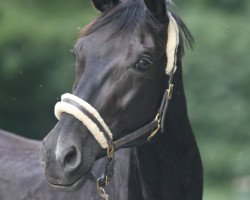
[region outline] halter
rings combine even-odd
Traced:
[[[88,129],[102,148],[107,150],[107,159],[105,167],[104,175],[97,179],[91,173],[89,178],[97,184],[98,191],[102,198],[108,199],[108,196],[105,192],[103,187],[107,185],[112,177],[114,172],[114,154],[116,150],[122,147],[129,146],[129,143],[143,136],[147,136],[147,141],[151,141],[154,137],[159,131],[164,132],[164,128],[165,126],[164,121],[170,100],[172,96],[174,87],[173,82],[173,77],[177,67],[176,65],[177,59],[177,52],[179,44],[179,31],[178,26],[174,18],[170,12],[168,12],[169,19],[168,32],[168,38],[166,46],[167,62],[165,71],[167,75],[169,75],[168,87],[164,93],[161,103],[160,107],[154,119],[149,123],[138,129],[115,141],[113,139],[113,135],[111,131],[106,123],[99,113],[94,107],[84,100],[72,94],[66,93],[61,96],[61,102],[56,103],[55,108],[55,115],[59,121],[63,112],[74,116],[77,119]]]

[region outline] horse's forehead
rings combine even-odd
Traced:
[[[100,53],[108,53],[112,52],[119,53],[126,51],[125,52],[129,51],[130,53],[133,52],[139,52],[146,48],[154,48],[155,44],[154,43],[154,39],[153,35],[145,32],[141,32],[140,29],[132,34],[131,33],[122,35],[114,36],[107,36],[101,33],[102,32],[95,33],[85,37],[79,39],[76,44],[75,47],[75,51],[80,54],[85,56],[89,55],[93,55],[96,51]]]

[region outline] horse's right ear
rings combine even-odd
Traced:
[[[110,9],[115,6],[119,3],[119,0],[92,0],[93,4],[96,8],[97,9],[102,12],[103,12]]]

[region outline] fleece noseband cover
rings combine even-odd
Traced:
[[[89,103],[74,95],[68,93],[61,95],[61,102],[59,102],[55,105],[55,109],[54,111],[56,116],[58,120],[60,120],[62,113],[67,113],[72,115],[77,119],[82,122],[91,133],[98,142],[102,148],[106,149],[108,146],[108,139],[112,139],[113,137],[111,132],[106,124],[96,109],[92,107]]]
[[[61,96],[61,102],[58,102],[55,106],[55,110],[54,110],[56,118],[60,120],[62,113],[67,113],[73,116],[81,122],[91,133],[103,149],[105,149],[109,146],[108,141],[112,141],[113,135],[107,125],[102,118],[97,110],[86,101],[72,94],[66,93]],[[168,37],[166,46],[167,62],[166,69],[165,69],[167,76],[174,72],[176,67],[177,51],[179,44],[179,31],[178,26],[174,18],[170,12],[168,14],[169,18],[168,33]]]

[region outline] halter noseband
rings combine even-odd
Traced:
[[[160,107],[155,117],[151,122],[140,128],[115,141],[113,139],[113,135],[108,126],[100,115],[98,111],[86,101],[72,94],[66,93],[61,96],[61,102],[58,102],[55,106],[55,115],[59,121],[63,112],[74,116],[77,119],[82,122],[94,137],[103,149],[107,149],[107,154],[108,156],[105,168],[104,174],[101,178],[97,179],[91,174],[90,179],[97,183],[97,187],[98,191],[103,198],[106,198],[107,196],[103,187],[106,186],[113,175],[114,161],[114,152],[118,149],[143,136],[147,136],[149,142],[153,139],[153,138],[159,131],[164,132],[164,121],[170,100],[172,96],[173,92],[173,77],[176,70],[177,55],[177,51],[179,44],[179,31],[178,26],[174,18],[170,12],[168,12],[169,19],[168,32],[168,38],[166,48],[167,59],[168,59],[165,71],[169,78],[168,87],[163,96]]]
[[[55,115],[59,121],[63,112],[67,113],[72,115],[77,119],[83,123],[91,133],[98,142],[102,148],[106,149],[109,146],[107,142],[112,140],[113,136],[111,132],[106,124],[96,109],[93,107],[87,102],[76,96],[72,94],[66,93],[61,96],[61,102],[58,102],[55,106]]]

